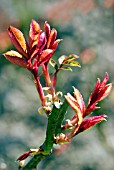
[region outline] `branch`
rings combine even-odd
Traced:
[[[65,100],[63,104],[60,109],[57,109],[54,105],[53,108],[52,112],[49,116],[48,119],[48,123],[47,127],[46,136],[45,140],[42,146],[40,147],[42,151],[40,154],[35,154],[26,165],[22,168],[19,170],[31,170],[37,166],[40,161],[51,153],[55,139],[54,138],[57,134],[61,132],[61,125],[64,118],[66,112],[68,108],[68,104],[66,100]]]

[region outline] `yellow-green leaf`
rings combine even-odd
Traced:
[[[51,58],[49,62],[51,66],[55,68],[55,66],[58,64],[55,62],[56,61]]]
[[[75,61],[67,61],[63,64],[65,65],[74,66],[81,67],[79,63]]]
[[[69,61],[69,62],[74,60],[80,57],[74,54],[71,54],[65,58],[65,61]]]
[[[10,51],[9,51],[5,53],[4,54],[5,58],[6,56],[6,55],[14,57],[13,56],[15,57],[22,58],[24,57],[19,53],[16,51],[12,50]]]
[[[58,70],[66,70],[71,71],[73,70],[69,67],[60,67],[62,68],[58,68]]]
[[[74,61],[76,59],[80,57],[76,56],[78,55],[72,54],[68,56],[62,55],[58,60],[59,64],[62,65],[76,66],[80,67],[80,64],[78,62]]]
[[[43,112],[43,108],[41,107],[39,108],[38,109],[38,113],[41,115]]]

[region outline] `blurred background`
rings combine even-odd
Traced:
[[[24,33],[26,37],[28,36],[29,26],[31,19],[34,19],[42,25],[46,19],[51,26],[56,28],[58,32],[58,38],[63,39],[54,55],[55,61],[60,55],[74,53],[80,56],[79,61],[81,65],[81,69],[75,67],[73,73],[68,71],[67,73],[63,71],[59,74],[59,78],[57,86],[57,90],[63,90],[64,93],[72,91],[72,85],[79,89],[82,94],[85,101],[87,102],[88,98],[94,87],[96,81],[98,77],[103,78],[106,72],[108,72],[110,77],[109,82],[114,83],[114,0],[57,0],[11,0],[0,0],[0,170],[18,170],[18,163],[15,161],[17,157],[31,148],[36,148],[40,146],[45,139],[45,135],[47,119],[45,115],[38,115],[37,110],[40,104],[36,89],[31,76],[28,71],[24,69],[12,64],[1,55],[8,50],[15,49],[8,36],[7,29],[10,25],[17,27]],[[114,92],[114,88],[113,88],[109,97],[100,103],[101,109],[95,111],[92,115],[104,114],[108,114],[108,121],[104,122],[85,132],[75,137],[70,145],[63,153],[57,152],[57,151],[48,157],[39,164],[38,169],[41,170],[45,169],[48,170],[62,170],[66,169],[75,170],[114,170]],[[70,117],[72,111],[69,109],[67,117]]]

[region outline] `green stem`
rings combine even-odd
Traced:
[[[51,150],[53,146],[55,133],[56,126],[58,115],[58,113],[59,109],[57,109],[54,105],[51,115],[49,115],[48,120],[48,122],[46,134],[46,138],[43,145],[42,145],[41,149],[43,149],[43,154],[45,155],[49,155],[51,152]]]
[[[57,124],[56,125],[55,137],[56,136],[61,133],[61,126],[65,116],[67,110],[69,106],[68,101],[67,103],[66,99],[61,107],[60,111],[59,109]]]
[[[50,154],[53,147],[53,145],[55,141],[54,137],[59,133],[61,132],[61,125],[64,118],[66,112],[68,108],[68,104],[66,100],[65,100],[63,104],[60,109],[57,109],[54,105],[52,112],[49,116],[48,119],[48,123],[47,127],[46,136],[45,140],[42,146],[40,147],[42,151],[42,153],[34,155],[30,161],[22,168],[20,169],[23,170],[33,170],[33,168],[36,168],[37,164],[44,158]]]
[[[32,170],[37,167],[38,163],[42,161],[41,160],[45,158],[45,156],[41,154],[37,154],[35,155],[34,155],[26,165],[22,168],[19,170]]]
[[[66,100],[65,100],[63,104],[60,109],[57,109],[54,105],[53,110],[51,114],[48,119],[48,124],[47,128],[46,137],[45,141],[43,145],[44,154],[50,154],[52,148],[55,140],[54,137],[58,135],[57,134],[61,133],[61,125],[63,121],[65,114],[68,108],[68,104]]]

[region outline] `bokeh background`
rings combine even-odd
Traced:
[[[46,19],[51,26],[56,28],[58,32],[58,38],[63,39],[58,48],[54,56],[55,59],[64,54],[74,53],[80,56],[79,61],[82,67],[73,69],[73,72],[61,72],[58,79],[57,90],[63,90],[64,93],[72,91],[72,85],[77,87],[81,92],[86,102],[87,102],[89,95],[92,91],[97,78],[103,78],[106,72],[108,72],[110,77],[109,82],[114,83],[114,0],[54,0],[0,0],[0,170],[18,170],[18,164],[15,160],[24,152],[32,148],[36,148],[40,146],[44,140],[46,128],[47,119],[45,115],[38,115],[37,110],[40,104],[36,89],[31,76],[28,71],[21,68],[6,61],[2,54],[8,50],[15,49],[10,40],[7,33],[7,28],[12,25],[20,29],[24,33],[27,38],[28,35],[29,25],[32,19],[34,19],[42,25]],[[101,109],[95,111],[93,115],[104,114],[108,114],[108,121],[100,124],[91,129],[90,130],[75,137],[69,147],[62,153],[58,152],[54,153],[41,162],[38,167],[39,170],[47,169],[48,170],[62,170],[66,169],[75,170],[114,170],[114,92],[114,87],[109,97],[100,103]],[[67,116],[70,117],[71,111],[70,109]]]

